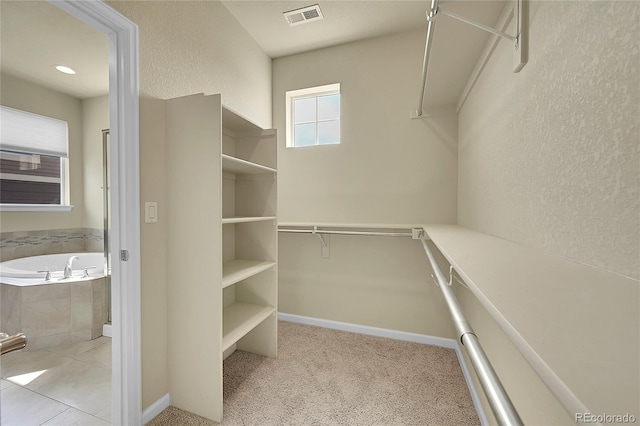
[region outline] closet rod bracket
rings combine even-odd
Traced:
[[[323,248],[323,249],[327,250],[328,248],[327,243],[325,239],[325,235],[321,233],[318,232],[317,226],[314,226],[313,229],[312,234],[318,236],[322,244]]]
[[[435,26],[438,15],[441,13],[460,21],[473,26],[510,41],[514,44],[514,56],[513,72],[518,73],[528,61],[528,41],[526,24],[528,16],[527,0],[513,0],[515,4],[511,10],[505,8],[504,12],[500,19],[501,24],[499,25],[503,30],[511,17],[515,28],[515,35],[509,34],[501,30],[488,26],[445,9],[440,8],[438,4],[440,0],[431,0],[431,4],[429,8],[426,12],[426,19],[428,24],[427,31],[422,72],[422,78],[418,108],[410,111],[410,119],[426,118],[430,118],[430,114],[424,114],[423,106],[426,87],[433,36]]]

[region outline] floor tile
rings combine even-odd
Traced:
[[[111,369],[111,357],[112,359],[111,345],[103,344],[92,349],[74,356],[72,357],[78,360],[96,365],[104,368]]]
[[[110,423],[88,414],[73,408],[70,408],[43,424],[43,426],[108,426]]]
[[[14,425],[23,426],[40,425],[68,409],[66,405],[43,396],[19,386],[12,386],[2,390],[1,394],[1,406],[2,406],[0,423],[4,426],[9,426]]]
[[[104,345],[105,341],[99,338],[93,340],[83,341],[51,347],[47,348],[46,350],[57,354],[71,357],[75,357],[86,352]]]
[[[48,371],[71,363],[73,359],[46,351],[16,351],[2,356],[2,362],[0,366],[1,377],[14,383],[22,385],[27,385],[29,381],[33,379],[33,377]]]
[[[96,414],[95,416],[105,421],[109,424],[111,424],[112,413],[111,406],[110,404],[109,406],[105,408]]]
[[[111,403],[111,371],[100,367],[75,360],[69,363],[49,370],[30,382],[26,387],[75,408],[93,415],[101,411]]]

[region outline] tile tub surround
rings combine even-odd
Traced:
[[[40,255],[90,251],[95,252],[102,251],[104,247],[103,239],[103,230],[91,228],[76,228],[70,229],[28,231],[0,232],[0,261],[6,261],[20,258]]]
[[[107,301],[105,295],[106,279],[102,277],[93,280],[61,283],[53,283],[23,287],[0,284],[0,296],[1,322],[3,331],[9,334],[21,332],[26,334],[28,341],[27,350],[33,350],[62,344],[94,339],[102,335],[102,327],[107,319]]]

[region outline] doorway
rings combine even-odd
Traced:
[[[61,0],[50,3],[106,35],[108,39],[109,59],[109,92],[108,101],[111,150],[110,156],[111,220],[110,246],[109,251],[112,256],[111,275],[112,325],[111,420],[113,424],[136,425],[141,424],[140,392],[140,269],[138,155],[138,52],[137,48],[138,40],[137,26],[103,2],[84,2]]]

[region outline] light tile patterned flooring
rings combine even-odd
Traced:
[[[1,384],[0,389],[0,422],[3,426],[56,425],[70,426],[74,425],[93,426],[110,425],[111,409],[111,338],[101,337],[93,340],[63,345],[32,351],[16,351],[3,355],[0,361]]]

